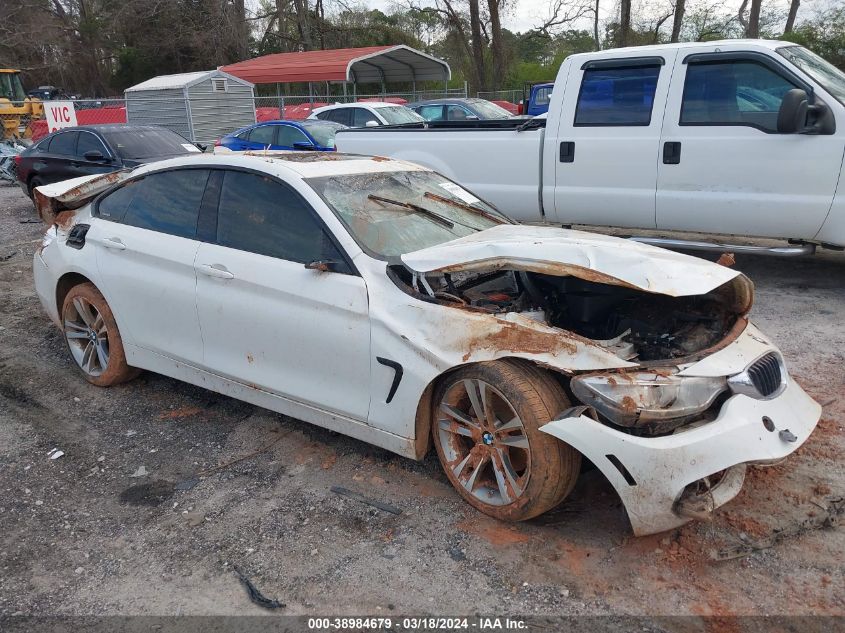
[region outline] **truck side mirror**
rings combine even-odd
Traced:
[[[808,96],[804,90],[795,88],[786,92],[783,98],[779,109],[777,121],[777,129],[778,133],[787,134],[797,133],[804,130],[806,126],[809,103]]]

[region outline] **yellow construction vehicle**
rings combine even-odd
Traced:
[[[19,70],[0,68],[0,120],[2,124],[0,131],[0,139],[28,138],[32,135],[30,126],[30,122],[44,117],[44,108],[40,99],[27,96],[21,83]]]

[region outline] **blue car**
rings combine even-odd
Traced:
[[[261,150],[261,149],[335,151],[335,132],[348,126],[328,121],[314,120],[306,120],[301,122],[287,121],[267,121],[248,126],[226,135],[216,142],[214,146],[222,146],[234,151]]]

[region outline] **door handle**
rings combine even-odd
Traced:
[[[117,250],[126,250],[126,245],[117,237],[108,237],[102,239],[102,245],[107,248]]]
[[[679,164],[681,156],[681,142],[665,142],[663,148],[663,164]]]
[[[215,264],[211,265],[207,264],[202,264],[198,266],[197,271],[211,277],[223,279],[233,279],[235,275],[230,272],[221,264]]]
[[[575,144],[574,142],[561,142],[560,147],[560,162],[565,163],[570,163],[574,162]]]

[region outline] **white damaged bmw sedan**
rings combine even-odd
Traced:
[[[704,260],[616,238],[557,228],[518,225],[449,179],[415,164],[383,158],[321,153],[194,155],[139,167],[133,171],[78,179],[36,189],[39,213],[50,226],[34,258],[35,287],[46,312],[63,331],[69,352],[87,380],[103,387],[127,381],[143,370],[160,373],[346,434],[417,460],[433,446],[455,491],[480,511],[504,520],[528,520],[563,503],[583,468],[598,467],[621,497],[636,535],[660,532],[708,515],[739,493],[747,466],[783,460],[806,440],[817,424],[821,408],[789,376],[779,349],[748,320],[754,287],[742,273]]]

